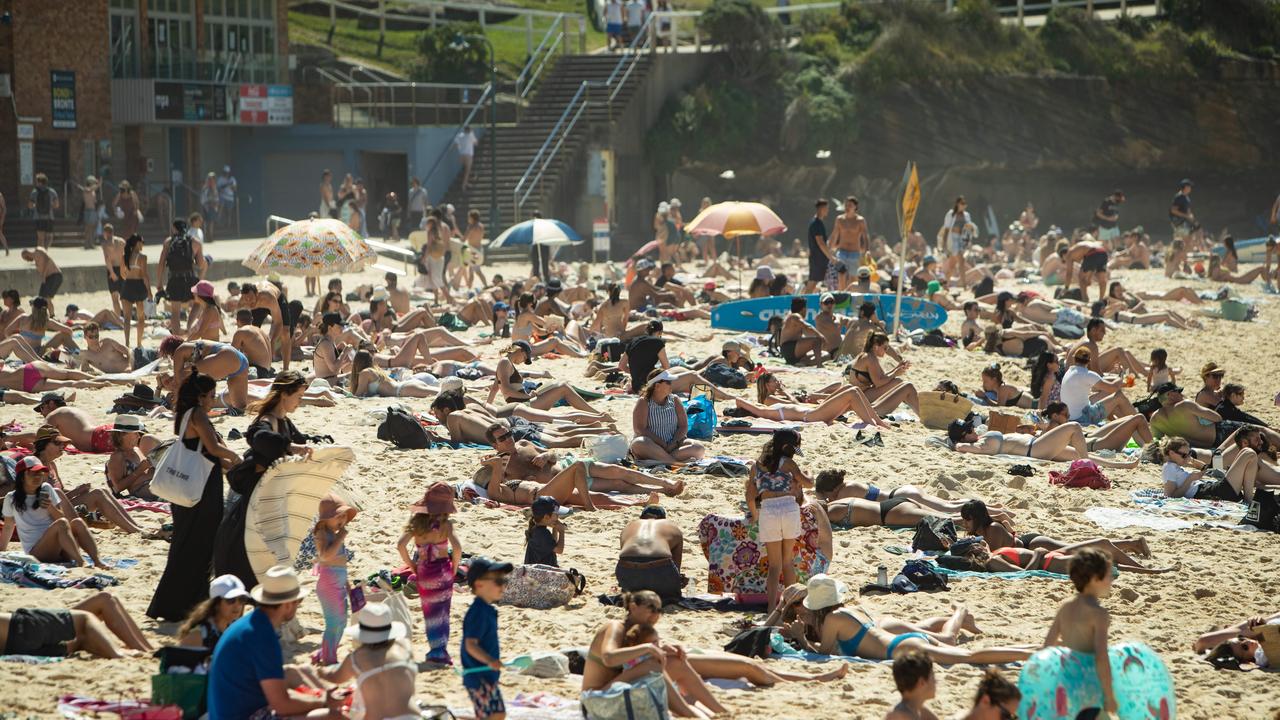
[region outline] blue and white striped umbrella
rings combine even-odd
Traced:
[[[508,246],[527,246],[534,245],[557,246],[580,244],[583,240],[570,226],[558,220],[538,218],[519,223],[507,229],[490,243],[490,248],[498,248]]]

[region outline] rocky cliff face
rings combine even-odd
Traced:
[[[1046,77],[982,77],[955,83],[925,83],[895,87],[860,104],[855,146],[826,160],[781,158],[756,167],[738,167],[731,182],[719,179],[720,168],[690,168],[675,177],[676,194],[764,198],[778,204],[796,235],[801,235],[814,198],[857,194],[875,232],[895,234],[899,183],[907,160],[918,162],[922,182],[922,203],[915,228],[932,237],[955,196],[965,194],[981,228],[989,204],[1003,227],[1016,218],[1027,200],[1035,204],[1042,219],[1068,228],[1087,223],[1102,197],[1118,186],[1129,196],[1120,213],[1124,227],[1142,224],[1158,239],[1170,235],[1165,214],[1181,177],[1195,178],[1194,212],[1214,231],[1227,226],[1239,238],[1262,234],[1255,222],[1268,211],[1280,188],[1274,160],[1280,155],[1280,82],[1269,65],[1234,73],[1255,75],[1209,82],[1180,78],[1138,83],[1113,83],[1100,78]]]

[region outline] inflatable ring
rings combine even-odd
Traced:
[[[1072,720],[1083,710],[1103,707],[1102,693],[1096,672],[1094,655],[1057,646],[1042,649],[1024,663],[1018,682],[1022,697],[1018,716],[1029,720]],[[1113,717],[1119,720],[1170,720],[1176,717],[1176,706],[1171,675],[1158,654],[1143,643],[1122,643],[1108,648],[1112,677],[1112,683],[1118,706],[1117,712]]]

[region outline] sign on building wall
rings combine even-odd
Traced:
[[[76,108],[76,80],[74,71],[52,70],[50,78],[52,127],[56,129],[76,129],[77,125]]]
[[[155,119],[160,120],[195,122],[209,121],[224,122],[229,118],[226,86],[214,84],[163,82],[156,81],[154,87]]]
[[[293,107],[292,86],[288,85],[245,84],[240,86],[239,95],[239,122],[244,125],[291,125],[293,121]]]
[[[19,141],[19,185],[34,185],[33,141]]]

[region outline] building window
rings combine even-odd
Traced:
[[[232,83],[237,82],[270,83],[277,81],[277,50],[275,46],[275,3],[279,0],[205,0],[205,41],[206,59],[211,68],[210,76],[216,81]]]
[[[112,77],[117,78],[137,77],[139,73],[139,46],[136,4],[135,0],[111,0],[110,22],[111,62]]]

